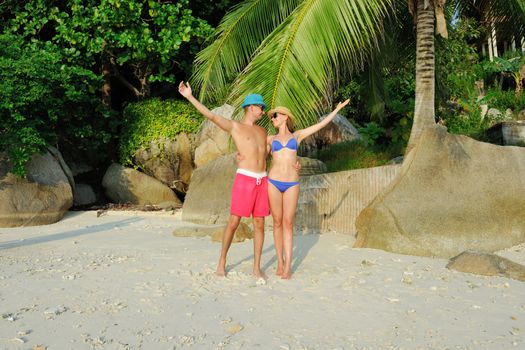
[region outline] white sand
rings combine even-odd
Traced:
[[[95,212],[73,212],[54,225],[0,230],[0,349],[33,349],[37,344],[49,349],[496,349],[523,349],[525,345],[525,283],[509,279],[465,274],[445,269],[447,260],[398,255],[377,250],[352,248],[353,238],[342,235],[311,235],[295,238],[294,274],[292,281],[283,281],[274,276],[275,260],[271,233],[267,233],[262,266],[271,277],[265,285],[257,284],[250,274],[252,266],[252,241],[234,244],[229,252],[229,278],[218,278],[213,275],[220,246],[206,238],[180,238],[172,236],[173,229],[182,223],[169,214],[112,212],[97,218]],[[525,265],[525,244],[499,254]]]

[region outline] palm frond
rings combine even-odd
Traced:
[[[191,79],[192,84],[199,93],[199,98],[204,101],[210,101],[219,99],[224,96],[229,84],[246,66],[259,45],[303,0],[247,0],[235,6],[223,19],[213,35],[213,43],[201,51],[197,56],[194,62],[194,72]]]
[[[382,21],[387,14],[392,0],[305,0],[266,38],[257,51],[253,59],[234,83],[229,99],[234,106],[239,106],[247,93],[253,92],[262,94],[270,107],[281,105],[288,107],[297,118],[296,123],[300,129],[315,122],[332,94],[327,90],[334,87],[334,75],[338,70],[336,65],[345,64],[351,71],[360,68],[372,48],[377,45],[377,41],[382,29]]]

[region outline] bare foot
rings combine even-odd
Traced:
[[[291,271],[284,271],[281,275],[281,279],[283,279],[287,280],[291,279]]]
[[[280,276],[283,274],[283,268],[279,266],[278,266],[276,270],[275,275]]]
[[[222,263],[220,261],[217,267],[217,269],[215,273],[215,274],[220,277],[224,277],[226,276],[226,272],[225,263]]]
[[[258,270],[254,270],[253,273],[255,277],[259,279],[260,278],[265,279],[263,280],[267,280],[268,279],[267,275],[262,272],[263,271]]]

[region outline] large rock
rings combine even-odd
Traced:
[[[501,145],[514,145],[525,146],[525,120],[517,120],[513,121],[506,121],[498,123],[494,125],[489,129],[485,133],[486,139],[493,143]]]
[[[74,183],[70,172],[57,149],[50,148],[49,152],[42,155],[38,154],[33,155],[27,165],[27,179],[21,179],[8,172],[9,164],[5,154],[0,155],[0,227],[30,226],[50,224],[59,221],[73,204],[73,193]]]
[[[318,150],[326,148],[334,144],[341,142],[353,141],[361,137],[355,127],[344,117],[340,115],[336,115],[336,117],[325,127],[316,133],[303,140],[300,147],[301,154],[309,156],[314,154]]]
[[[356,232],[355,221],[360,212],[394,179],[400,168],[399,164],[379,167],[353,170],[302,177],[300,185],[300,193],[296,215],[295,234],[321,233],[334,232],[354,235]]]
[[[225,226],[224,224],[214,225],[195,225],[192,224],[180,227],[179,227],[174,230],[172,234],[177,237],[204,237],[209,236],[212,242],[221,242],[224,234]],[[253,231],[251,228],[251,226],[244,222],[241,222],[235,232],[231,243],[237,243],[245,241],[247,239],[253,239]]]
[[[503,141],[505,145],[516,145],[525,146],[525,121],[514,121],[510,122],[502,122],[502,135]]]
[[[104,176],[102,182],[107,197],[115,203],[124,203],[154,205],[165,202],[172,202],[181,203],[172,190],[167,186],[156,179],[138,171],[130,168],[126,168],[118,164],[114,163],[109,167]]]
[[[175,139],[152,141],[147,149],[141,149],[136,151],[134,161],[143,169],[144,173],[155,178],[171,188],[182,194],[186,193],[193,170],[192,146],[192,142],[189,136],[184,133],[179,133]]]
[[[525,266],[519,264],[505,258],[496,255],[471,251],[466,251],[450,259],[450,261],[446,267],[457,271],[488,276],[500,276],[514,279],[525,282]]]
[[[407,156],[402,166],[400,174],[359,216],[357,222],[358,233],[355,247],[377,248],[398,253],[423,256],[435,256],[449,258],[469,249],[490,252],[509,247],[525,241],[525,156],[525,147],[504,147],[476,141],[468,137],[448,134],[445,128],[439,125],[424,130],[417,145]]]
[[[97,200],[96,194],[95,193],[90,185],[86,184],[76,184],[75,188],[74,201],[74,205],[77,206],[85,206],[94,204]]]
[[[230,154],[234,148],[233,144],[230,140],[230,135],[218,127],[210,121],[206,119],[203,123],[196,137],[196,145],[194,161],[196,167],[200,167],[220,157]],[[226,104],[222,106],[214,109],[213,108],[212,112],[225,118],[231,119],[235,108]]]
[[[240,223],[235,232],[233,238],[232,243],[238,243],[243,242],[247,239],[253,239],[254,233],[250,225],[244,222],[240,222]],[[224,235],[224,231],[225,227],[220,227],[222,228],[217,229],[212,233],[211,238],[212,242],[221,243]]]
[[[185,221],[208,225],[217,224],[226,224],[230,215],[231,191],[237,167],[236,160],[236,152],[214,160],[208,164],[199,168],[195,169],[191,181],[190,187],[184,201],[182,219]],[[326,170],[324,163],[314,159],[300,157],[300,162],[302,167],[300,174],[317,174]]]
[[[221,157],[205,165],[194,170],[190,185],[184,201],[182,215],[182,220],[205,225],[222,224],[227,223],[230,213],[231,191],[237,167],[236,160],[236,153]]]
[[[327,172],[327,168],[325,164],[321,161],[317,159],[305,157],[298,157],[299,161],[301,167],[299,173],[300,176],[306,176],[320,174],[325,173]]]

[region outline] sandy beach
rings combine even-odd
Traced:
[[[252,277],[252,241],[234,244],[230,251],[227,279],[214,276],[220,246],[208,238],[182,238],[171,235],[174,229],[188,224],[168,213],[147,213],[110,211],[98,217],[95,211],[68,213],[64,219],[54,225],[19,228],[0,228],[0,349],[34,349],[38,344],[44,349],[500,349],[523,349],[525,345],[525,283],[500,277],[488,277],[466,274],[446,269],[447,260],[398,255],[378,250],[352,248],[354,237],[336,234],[295,236],[293,280],[285,281],[275,277],[275,256],[271,232],[267,232],[263,253],[263,268],[270,277],[265,284]],[[525,265],[525,244],[496,253]]]

